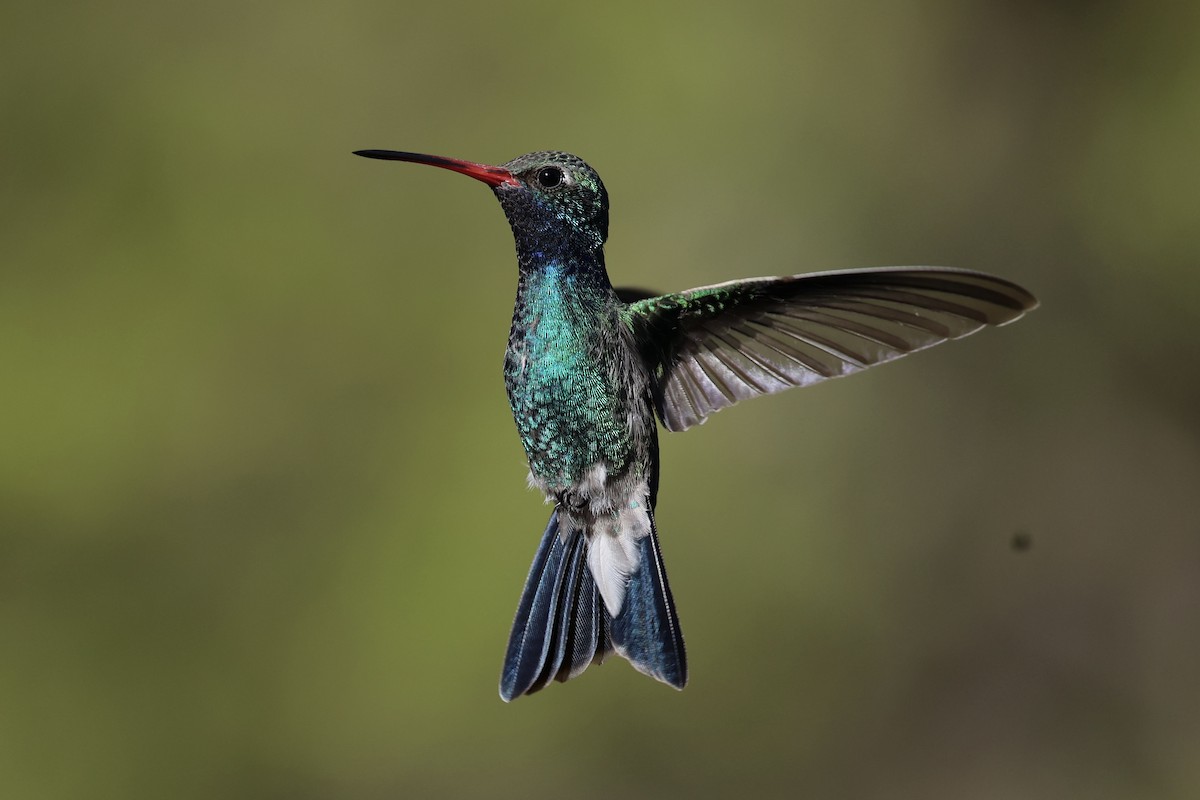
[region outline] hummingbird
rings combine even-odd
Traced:
[[[639,671],[680,690],[688,680],[685,645],[661,553],[655,516],[659,478],[658,424],[672,432],[687,430],[739,401],[843,376],[976,331],[1014,321],[1038,304],[1032,294],[1012,282],[978,272],[942,267],[887,267],[744,279],[660,295],[640,289],[613,288],[602,251],[608,235],[609,201],[600,176],[580,158],[560,150],[528,153],[498,166],[403,151],[358,150],[356,156],[437,166],[487,183],[500,202],[515,239],[519,280],[503,368],[506,391],[529,466],[528,483],[554,504],[517,608],[501,673],[500,696],[506,702],[576,676],[615,652]]]

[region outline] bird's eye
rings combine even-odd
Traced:
[[[549,166],[539,170],[536,175],[536,179],[540,186],[544,188],[553,188],[559,186],[563,180],[563,172],[559,167]]]

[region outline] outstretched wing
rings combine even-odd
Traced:
[[[846,375],[973,332],[985,326],[1010,323],[1038,305],[1031,293],[1010,282],[978,272],[937,267],[898,267],[739,280],[641,300],[629,306],[630,323],[654,372],[656,409],[665,427],[678,432],[704,421],[711,414],[744,399]]]

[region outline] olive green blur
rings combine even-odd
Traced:
[[[511,798],[1196,798],[1200,793],[1200,13],[1196,2],[630,3],[215,3],[9,3],[0,32],[0,366],[0,797],[17,800]],[[672,291],[738,277],[881,265],[938,264],[989,271],[1030,288],[1043,305],[1026,319],[849,378],[744,403],[683,434],[663,434],[659,525],[690,654],[691,684],[680,694],[614,661],[506,706],[496,688],[511,617],[549,509],[530,491],[500,372],[517,272],[509,227],[488,188],[442,171],[354,158],[358,148],[393,148],[499,163],[538,148],[575,151],[603,175],[612,203],[608,266],[615,283]]]

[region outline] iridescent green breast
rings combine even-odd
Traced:
[[[565,487],[579,482],[591,466],[603,461],[612,472],[624,470],[633,454],[632,436],[628,426],[630,402],[627,388],[620,379],[627,338],[621,335],[619,309],[610,291],[602,292],[552,264],[522,278],[505,363],[506,386],[518,430],[534,475],[551,487]]]

